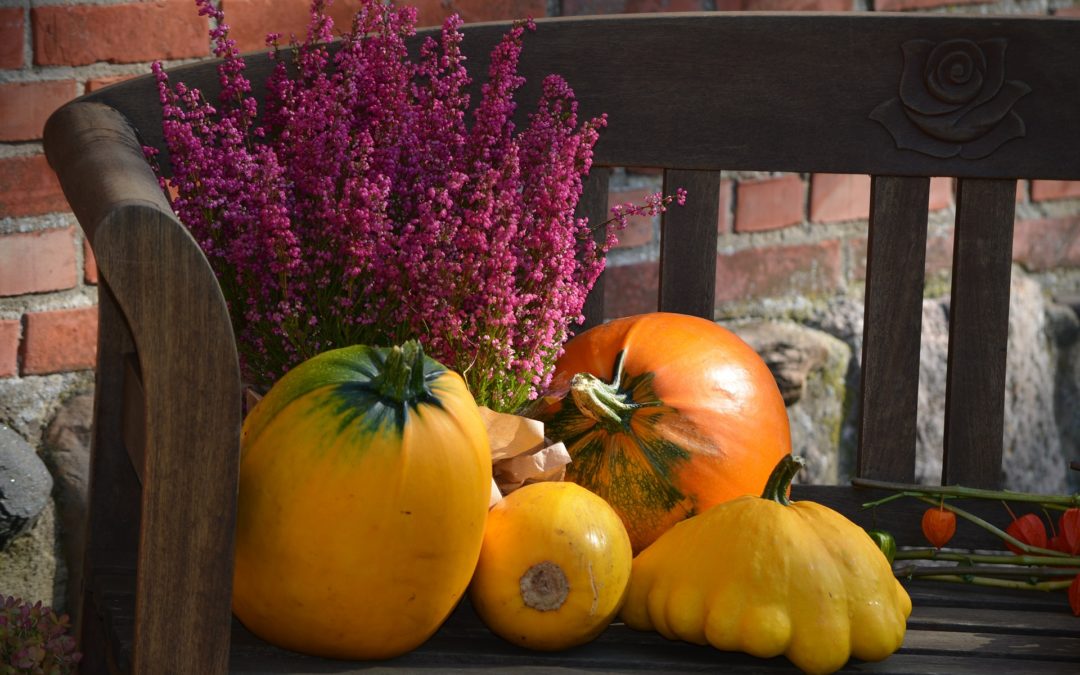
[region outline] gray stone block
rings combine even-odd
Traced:
[[[53,485],[52,477],[32,446],[8,426],[0,424],[0,550],[6,549],[9,543],[31,527],[38,516],[49,502]]]

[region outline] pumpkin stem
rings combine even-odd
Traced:
[[[626,428],[633,411],[640,406],[628,402],[626,395],[619,392],[616,386],[606,383],[591,373],[584,372],[576,374],[571,380],[570,389],[572,399],[582,414],[608,429],[615,431]]]
[[[768,479],[762,494],[762,498],[769,499],[786,506],[791,504],[788,494],[792,480],[806,462],[800,457],[789,454],[780,459]]]
[[[424,371],[424,355],[422,347],[418,341],[410,340],[399,346],[392,347],[386,351],[386,359],[381,371],[372,381],[373,387],[383,398],[402,403],[421,399],[427,392]]]

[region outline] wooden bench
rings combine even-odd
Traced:
[[[857,475],[868,479],[914,481],[917,390],[929,182],[934,175],[958,178],[943,483],[991,487],[1001,482],[1004,378],[1012,233],[1017,179],[1080,179],[1080,19],[852,14],[716,13],[543,20],[527,39],[520,71],[528,78],[520,108],[528,110],[544,74],[561,72],[575,88],[584,115],[610,114],[595,153],[598,167],[661,167],[669,190],[682,185],[693,195],[687,207],[668,211],[661,239],[659,308],[713,317],[719,173],[723,169],[872,175]],[[187,673],[252,672],[353,672],[372,664],[321,661],[277,650],[250,635],[230,617],[230,596],[241,391],[235,343],[223,297],[208,264],[164,198],[139,146],[161,146],[161,110],[149,75],[95,92],[62,108],[48,121],[46,153],[95,252],[100,270],[100,324],[89,536],[82,579],[81,637],[85,672]],[[1072,616],[1063,595],[909,581],[915,606],[904,648],[883,663],[849,663],[850,672],[1076,673],[1080,662],[1080,620]],[[760,672],[791,671],[785,659],[766,660],[672,642],[615,624],[593,644],[563,653],[541,654],[513,648],[486,631],[466,603],[425,647],[379,668],[501,668]],[[971,120],[916,113],[938,113],[947,106],[923,85],[923,60],[935,47],[986,59],[985,79],[1002,87]],[[824,501],[865,525],[871,518],[859,505],[883,493],[844,485],[799,487],[794,497]],[[919,544],[920,503],[900,504],[877,512],[877,524],[894,532],[901,544]],[[476,73],[485,73],[488,53],[507,25],[467,26],[464,48]],[[598,221],[606,219],[607,171],[597,167],[589,180],[580,211]],[[173,79],[216,92],[213,62],[176,68]],[[590,323],[602,317],[603,288],[597,287],[588,304]],[[259,83],[268,73],[267,59],[249,58],[249,75]],[[961,529],[957,546],[998,545]]]

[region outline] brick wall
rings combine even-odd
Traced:
[[[0,381],[90,369],[94,366],[97,274],[91,255],[41,152],[42,125],[50,112],[75,96],[147,71],[155,58],[173,65],[210,55],[205,20],[196,15],[192,0],[3,0],[0,7]],[[722,181],[719,227],[718,299],[731,304],[784,294],[794,289],[825,294],[856,289],[862,278],[869,179],[863,176],[734,175]],[[1020,12],[1080,16],[1079,0],[777,0],[417,0],[422,25],[435,25],[454,9],[468,22],[543,16],[660,11],[764,11],[771,10]],[[1080,184],[1038,180],[1018,190],[1017,260],[1036,272],[1080,267]],[[648,310],[655,306],[657,223],[636,221],[613,256],[608,303],[618,313]],[[303,32],[308,0],[221,0],[242,50],[259,49],[265,32]],[[654,172],[620,173],[613,183],[613,202],[636,199],[659,181]],[[927,260],[931,272],[947,267],[951,248],[947,230],[932,229]],[[931,208],[945,219],[953,205],[952,184],[944,179],[934,181]],[[332,11],[341,20],[355,8],[357,0],[337,0]]]

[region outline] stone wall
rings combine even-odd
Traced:
[[[759,352],[774,371],[787,401],[795,452],[809,458],[802,480],[822,484],[847,482],[853,474],[857,435],[858,377],[862,307],[856,299],[833,298],[826,302],[765,303],[743,309],[750,314],[725,322]],[[1008,489],[1047,493],[1080,491],[1080,472],[1067,470],[1068,462],[1080,459],[1080,322],[1075,308],[1055,301],[1034,276],[1013,267],[1008,350],[1006,373],[1003,484]],[[923,305],[918,401],[916,481],[935,485],[941,482],[949,301],[947,296],[925,298]],[[785,390],[785,383],[797,384],[793,394]]]
[[[192,0],[5,0],[0,7],[0,431],[4,452],[0,475],[48,469],[52,488],[39,480],[17,498],[0,487],[0,530],[11,534],[0,552],[0,591],[64,607],[69,567],[78,555],[87,430],[96,346],[97,268],[44,157],[40,139],[46,116],[70,98],[149,71],[150,61],[162,58],[169,67],[211,55],[205,18],[197,17]],[[869,179],[864,176],[741,173],[721,176],[716,316],[738,327],[784,377],[797,446],[813,458],[805,480],[842,482],[852,471],[854,378],[858,363]],[[1080,183],[1036,181],[1018,185],[1015,252],[1019,292],[1042,299],[1042,311],[1025,302],[1015,312],[1036,311],[1010,333],[1019,345],[1010,358],[1010,410],[1025,410],[1008,430],[1007,463],[1009,485],[1060,487],[1051,469],[1059,454],[1075,456],[1080,439],[1080,421],[1072,413],[1079,400],[1080,351],[1076,350],[1076,314],[1068,307],[1080,292]],[[418,0],[421,25],[438,25],[450,11],[459,11],[467,22],[533,17],[655,11],[763,11],[772,10],[972,12],[1080,16],[1079,0],[538,0]],[[932,183],[924,369],[926,422],[920,428],[920,476],[932,481],[940,432],[930,412],[940,409],[941,316],[951,250],[952,182],[941,177]],[[611,257],[607,302],[614,315],[655,309],[659,223],[640,218],[632,223]],[[242,50],[259,50],[266,32],[303,32],[309,0],[221,0]],[[612,183],[612,203],[636,200],[659,186],[657,173],[618,171]],[[336,0],[331,11],[342,21],[356,7],[356,0]]]

